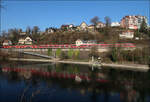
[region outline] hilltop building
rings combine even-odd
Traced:
[[[121,23],[120,23],[122,28],[133,29],[140,29],[140,26],[143,20],[144,19],[147,24],[147,18],[145,16],[141,16],[139,15],[137,16],[126,16],[122,18]]]
[[[102,28],[106,26],[104,23],[100,22],[99,21],[96,25],[96,28]]]
[[[88,25],[84,22],[83,21],[80,25],[80,26],[77,27],[79,31],[87,31],[88,27]]]

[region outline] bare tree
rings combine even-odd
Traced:
[[[39,32],[40,30],[38,26],[34,26],[32,30],[32,34],[31,37],[33,38],[34,42],[34,43],[38,44],[40,40],[40,36]]]
[[[26,34],[29,34],[27,35],[31,34],[31,28],[28,26],[26,29]]]
[[[34,26],[32,30],[32,34],[38,34],[39,30],[40,30],[38,26]]]
[[[7,40],[8,34],[7,32],[3,30],[0,36],[0,44],[1,46],[3,42],[6,38]]]
[[[22,31],[21,27],[19,30],[18,28],[18,33],[21,33]]]
[[[103,19],[105,19],[106,27],[109,27],[111,25],[111,21],[110,17],[107,16]]]
[[[13,44],[17,44],[18,41],[20,36],[18,30],[19,29],[14,28],[16,29],[9,29],[8,32],[8,39],[10,39],[11,40]]]
[[[92,22],[95,26],[99,21],[99,17],[96,16],[91,19],[91,24]]]
[[[8,37],[8,33],[7,32],[3,30],[2,33],[2,38],[4,38]]]

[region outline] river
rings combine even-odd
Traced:
[[[17,62],[1,63],[0,66],[0,102],[150,102],[150,71],[144,72],[140,71],[136,71],[117,69],[113,69],[105,67],[103,68],[98,68],[90,66],[84,65],[65,64],[47,63],[37,63]]]

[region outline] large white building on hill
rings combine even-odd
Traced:
[[[127,16],[123,17],[120,23],[121,25],[120,26],[124,28],[133,29],[140,29],[141,24],[144,19],[147,25],[148,22],[147,17],[138,15],[136,16]]]

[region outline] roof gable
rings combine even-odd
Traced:
[[[83,22],[79,25],[82,26],[89,26],[84,22]]]

